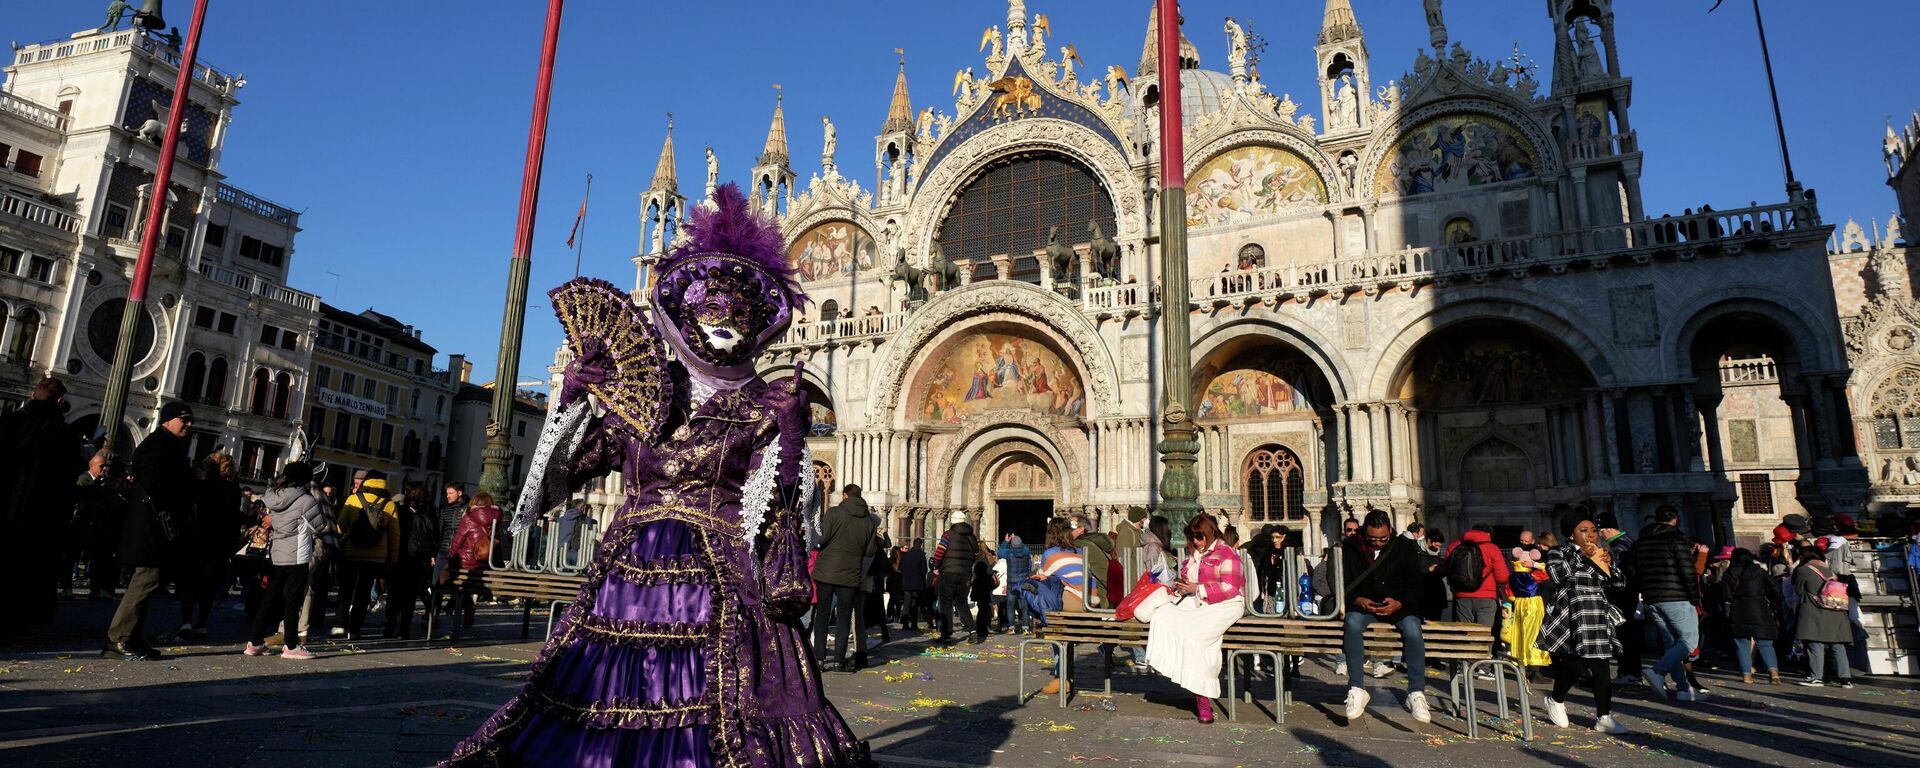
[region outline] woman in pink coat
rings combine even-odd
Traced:
[[[1180,575],[1169,591],[1178,602],[1162,608],[1152,615],[1147,644],[1147,663],[1158,672],[1196,695],[1196,707],[1199,723],[1213,723],[1212,699],[1220,695],[1221,645],[1224,632],[1245,613],[1244,596],[1245,582],[1240,554],[1225,542],[1214,518],[1201,513],[1191,520],[1186,529],[1189,550],[1181,564]]]

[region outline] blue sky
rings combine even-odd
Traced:
[[[352,311],[372,306],[420,327],[440,351],[468,353],[482,382],[493,374],[544,3],[538,0],[257,2],[211,0],[202,61],[248,78],[222,164],[232,183],[304,212],[291,283]],[[844,173],[871,186],[871,141],[883,121],[897,65],[894,48],[906,48],[914,105],[953,109],[948,87],[957,68],[980,65],[979,31],[1006,18],[1003,0],[931,2],[711,0],[695,4],[570,0],[562,29],[521,378],[542,378],[560,335],[541,294],[573,275],[574,256],[564,245],[588,173],[595,177],[583,271],[630,287],[638,233],[638,195],[652,174],[669,110],[675,113],[682,190],[696,197],[704,180],[701,147],[714,146],[723,178],[743,181],[766,136],[775,82],[784,84],[795,168],[802,181],[818,167],[820,114],[832,115],[840,134],[838,161]],[[1780,165],[1749,3],[1735,0],[1708,16],[1711,0],[1616,1],[1622,64],[1635,83],[1632,119],[1647,158],[1643,186],[1650,214],[1708,203],[1722,209],[1783,199]],[[1878,149],[1886,118],[1920,108],[1920,81],[1910,64],[1912,7],[1896,0],[1807,3],[1767,0],[1767,20],[1796,173],[1818,193],[1827,220],[1885,218],[1894,207]],[[1312,52],[1324,1],[1185,0],[1186,24],[1207,68],[1225,68],[1220,18],[1233,14],[1268,42],[1260,66],[1264,83],[1317,113]],[[1071,41],[1093,69],[1138,63],[1150,0],[1029,0],[1028,8],[1052,19],[1051,48]],[[1551,55],[1551,26],[1540,0],[1454,0],[1445,5],[1450,35],[1482,57],[1508,56],[1515,47],[1546,64]],[[1353,0],[1369,44],[1375,83],[1400,76],[1428,36],[1419,4],[1410,0]],[[0,35],[21,42],[53,39],[100,22],[102,0],[2,0]],[[167,3],[171,23],[184,25],[192,3]]]

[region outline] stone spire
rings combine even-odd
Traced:
[[[658,191],[677,192],[677,171],[672,132],[673,125],[671,116],[669,116],[666,136],[649,189]]]
[[[913,128],[913,113],[908,91],[908,83],[904,68],[904,56],[902,56],[886,119],[883,125],[882,133],[911,132]]]
[[[1362,33],[1349,0],[1327,0],[1319,41],[1321,45],[1343,41],[1360,37]]]
[[[1136,75],[1136,81],[1144,83],[1157,72],[1158,52],[1158,23],[1157,14],[1151,8],[1142,57]],[[1180,65],[1182,69],[1199,69],[1200,60],[1197,49],[1182,29],[1180,41]]]
[[[783,109],[783,94],[777,92],[775,109],[763,152],[757,162],[762,166],[787,166],[790,158]]]

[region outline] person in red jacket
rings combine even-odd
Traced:
[[[474,572],[488,568],[494,541],[493,534],[494,525],[502,515],[502,510],[495,505],[491,495],[483,491],[474,494],[466,511],[462,517],[450,547],[450,553],[463,571]],[[461,624],[462,629],[473,627],[475,604],[473,593],[463,591],[460,598]]]
[[[1504,556],[1491,540],[1491,523],[1477,523],[1449,546],[1442,567],[1443,573],[1452,573],[1450,566],[1456,550],[1462,545],[1480,547],[1482,563],[1480,583],[1472,590],[1465,591],[1455,590],[1454,601],[1454,620],[1494,627],[1500,612],[1500,599],[1512,574]]]

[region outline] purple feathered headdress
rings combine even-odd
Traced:
[[[668,342],[695,378],[720,388],[735,388],[754,376],[753,361],[774,339],[783,334],[806,298],[785,255],[784,239],[776,222],[753,210],[735,183],[727,183],[716,190],[712,206],[697,206],[685,226],[686,240],[670,252],[658,266],[653,289],[653,303],[658,313],[656,322]],[[744,335],[741,345],[728,349],[717,349],[698,327],[702,324],[725,326]]]

